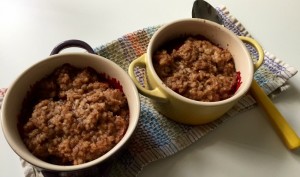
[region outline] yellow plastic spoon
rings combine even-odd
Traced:
[[[297,149],[300,145],[300,140],[298,136],[292,128],[272,102],[262,89],[260,87],[254,79],[253,81],[250,90],[251,94],[252,94],[259,105],[264,109],[268,116],[273,126],[276,130],[278,134],[281,138],[287,147],[288,149],[292,150]]]

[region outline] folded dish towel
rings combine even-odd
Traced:
[[[176,123],[166,118],[157,112],[153,107],[149,99],[141,95],[141,114],[139,123],[136,131],[131,141],[128,146],[112,166],[110,176],[137,176],[140,171],[149,163],[169,156],[185,148],[205,135],[215,129],[235,115],[242,111],[252,108],[255,104],[255,101],[250,94],[247,94],[228,113],[219,119],[211,123],[199,126],[189,126]],[[125,35],[118,39],[108,44],[99,47],[95,49],[96,53],[113,61],[122,67],[126,71],[131,61],[141,55],[145,52],[150,39],[153,34],[160,26],[155,26],[139,30],[129,34]],[[290,66],[270,53],[265,50],[265,59],[264,63],[255,74],[255,79],[267,94],[278,93],[285,89],[287,80],[297,73],[296,69]],[[232,31],[236,34],[242,36],[250,36],[249,32],[245,29],[239,21],[231,15],[226,7],[218,7],[217,9],[224,22],[224,26]],[[26,162],[21,159],[22,165],[24,168],[26,177],[42,177],[43,175]],[[254,59],[258,54],[251,46],[247,46]],[[0,104],[5,93],[5,89],[0,90]],[[138,76],[143,77],[143,72]]]

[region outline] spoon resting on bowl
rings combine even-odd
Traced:
[[[297,134],[296,133],[285,119],[270,99],[260,87],[254,79],[251,85],[250,90],[251,95],[255,98],[256,102],[262,107],[268,116],[271,123],[274,128],[277,132],[288,149],[293,150],[294,150],[300,147],[300,140]],[[193,6],[192,13],[192,17],[195,18],[200,18],[205,19],[216,22],[217,23],[223,25],[223,22],[215,8],[205,1],[203,0],[195,0]]]

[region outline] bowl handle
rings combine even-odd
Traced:
[[[239,36],[239,37],[242,41],[247,43],[251,45],[256,49],[258,53],[258,57],[257,61],[254,65],[256,71],[263,63],[264,59],[264,53],[262,48],[258,42],[252,38],[243,36]]]
[[[146,60],[146,54],[143,54],[143,55],[136,59],[131,62],[128,69],[129,76],[130,76],[141,94],[154,100],[162,102],[166,102],[167,100],[167,98],[165,94],[158,88],[157,87],[151,90],[144,87],[143,87],[137,79],[135,75],[134,70],[137,67],[141,67],[145,68],[147,67]],[[146,83],[146,78],[145,81]]]
[[[50,55],[54,55],[59,53],[62,50],[66,48],[74,47],[78,47],[84,49],[88,52],[92,54],[96,54],[90,45],[83,41],[79,40],[71,39],[73,40],[68,40],[64,41],[56,46],[54,48],[51,52]]]

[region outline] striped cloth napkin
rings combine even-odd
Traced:
[[[136,131],[130,142],[113,164],[111,168],[109,176],[126,176],[130,177],[135,176],[148,164],[157,160],[170,156],[187,147],[205,135],[217,128],[222,124],[240,112],[253,108],[255,101],[250,94],[247,94],[225,115],[214,122],[199,126],[190,126],[176,123],[159,114],[153,107],[149,99],[141,95],[141,111],[140,120]],[[147,46],[152,35],[161,26],[159,25],[142,29],[123,36],[105,45],[95,48],[95,52],[99,55],[103,56],[113,61],[122,67],[126,71],[131,61],[135,59],[146,52]],[[267,94],[277,94],[284,90],[288,87],[286,83],[288,79],[297,73],[296,69],[290,66],[280,59],[265,50],[265,57],[264,64],[255,72],[255,79]],[[231,30],[236,34],[242,36],[252,36],[236,18],[232,16],[226,7],[218,7],[216,8],[223,21],[225,27]],[[43,177],[43,174],[39,172],[28,163],[21,159],[22,166],[24,167],[26,177]],[[253,47],[246,45],[254,59],[258,56]],[[5,89],[0,90],[0,103],[5,93]],[[138,77],[143,78],[143,72],[139,72]]]

